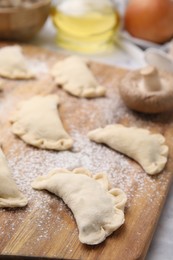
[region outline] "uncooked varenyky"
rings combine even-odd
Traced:
[[[57,62],[53,67],[51,73],[57,84],[61,86],[64,90],[73,95],[79,97],[93,98],[96,97],[104,96],[106,91],[105,87],[104,87],[99,84],[94,76],[88,67],[86,62],[82,59],[78,57],[74,56],[72,56]]]
[[[108,236],[114,231],[120,227],[124,222],[124,207],[127,199],[125,193],[121,190],[116,188],[109,190],[108,187],[108,182],[107,175],[101,173],[96,175],[92,175],[87,169],[79,168],[72,171],[70,171],[63,169],[56,169],[52,171],[46,176],[39,176],[32,184],[32,188],[40,190],[45,189],[53,193],[62,198],[65,203],[69,206],[73,213],[77,223],[79,231],[79,240],[83,243],[92,245],[100,243]]]
[[[62,123],[58,113],[58,105],[59,103],[57,95],[53,95],[43,96],[37,95],[28,100],[22,102],[19,106],[17,110],[14,114],[11,119],[12,124],[12,132],[18,136],[24,141],[29,144],[35,146],[39,148],[47,149],[60,150],[66,150],[72,147],[73,142],[71,138],[65,130]]]
[[[9,169],[5,156],[0,148],[0,208],[3,207],[22,207],[26,206],[28,201],[27,200],[25,196],[20,192],[16,184],[11,175],[10,169]]]
[[[165,166],[166,162],[167,162],[168,148],[165,144],[165,138],[160,134],[151,134],[148,130],[134,127],[126,127],[119,124],[109,125],[104,128],[99,128],[89,132],[88,137],[93,141],[99,143],[103,143],[107,145],[113,149],[126,155],[130,157],[139,163],[148,174],[155,174],[161,172]]]
[[[31,70],[28,65],[27,58],[23,55],[21,46],[15,45],[13,46],[8,46],[1,48],[0,49],[0,76],[11,79],[29,79],[35,77],[34,73]]]

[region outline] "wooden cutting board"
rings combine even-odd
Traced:
[[[173,167],[173,112],[157,115],[146,115],[130,111],[122,102],[117,89],[120,79],[126,74],[125,70],[91,62],[90,67],[99,82],[107,88],[106,97],[94,99],[79,99],[71,96],[55,86],[49,74],[49,69],[61,56],[56,53],[30,46],[24,46],[23,48],[37,74],[37,79],[28,81],[22,80],[9,80],[3,79],[3,90],[0,95],[0,140],[12,170],[13,176],[20,188],[30,201],[25,209],[0,209],[0,251],[1,255],[43,256],[63,259],[108,260],[125,260],[144,259],[171,183]],[[29,184],[37,176],[43,174],[56,167],[72,169],[78,167],[85,167],[94,173],[101,172],[106,172],[112,187],[118,187],[124,190],[128,197],[125,213],[126,223],[98,246],[89,246],[79,243],[78,232],[75,221],[71,212],[65,204],[57,197],[45,191],[34,191]],[[37,94],[47,94],[55,93],[59,96],[61,103],[59,110],[64,126],[74,140],[73,150],[60,152],[40,150],[27,145],[11,133],[9,119],[19,102]],[[163,172],[156,176],[148,176],[136,162],[104,146],[90,142],[86,136],[88,131],[112,123],[120,123],[127,126],[135,126],[148,129],[155,133],[162,133],[165,137],[170,150],[168,162]]]

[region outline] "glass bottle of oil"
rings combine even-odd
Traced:
[[[114,44],[114,41],[118,24],[118,15],[114,8],[113,3],[109,0],[60,0],[52,10],[52,17],[54,24],[57,29],[57,35],[56,40],[58,45],[63,48],[75,51],[86,53],[94,53],[111,50]]]

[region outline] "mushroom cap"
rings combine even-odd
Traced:
[[[120,83],[119,87],[119,91],[122,98],[125,104],[131,109],[139,112],[148,113],[154,114],[155,113],[165,112],[173,109],[173,76],[167,72],[159,71],[158,73],[162,87],[160,90],[154,91],[145,89],[140,86],[140,81],[141,83],[142,77],[141,70],[135,70],[137,71],[132,71],[127,73]]]

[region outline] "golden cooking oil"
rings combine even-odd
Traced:
[[[58,7],[53,9],[52,14],[53,21],[57,29],[57,34],[56,41],[59,46],[66,49],[80,52],[89,53],[94,53],[111,50],[113,48],[116,32],[118,25],[118,15],[112,5],[108,5],[103,8],[94,8],[90,5],[85,8],[82,9],[80,4],[80,7],[74,13],[70,11],[65,12]],[[76,3],[77,0],[71,0],[71,3]]]

